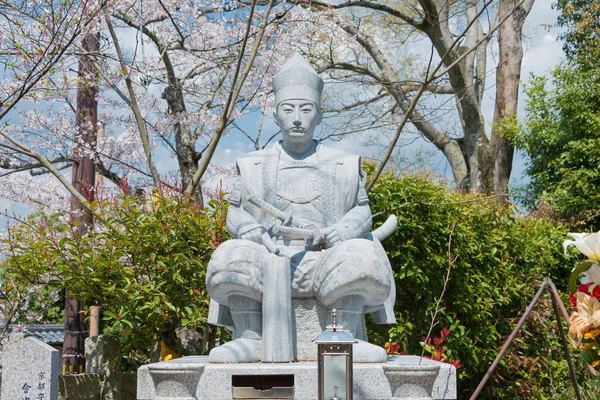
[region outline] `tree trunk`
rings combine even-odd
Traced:
[[[188,126],[178,121],[173,126],[175,139],[176,155],[181,175],[183,190],[187,187],[191,181],[198,167],[197,153],[195,149],[197,138],[191,131]],[[184,98],[180,83],[176,79],[174,76],[168,76],[175,81],[170,83],[163,93],[163,97],[168,103],[170,113],[177,118],[186,113]],[[202,204],[202,189],[200,183],[196,188],[195,195]]]
[[[474,62],[475,56],[468,56],[453,66],[448,72],[449,82],[456,96],[458,110],[464,133],[463,149],[465,154],[465,161],[468,171],[468,177],[462,181],[456,181],[457,186],[473,191],[483,191],[479,169],[479,161],[480,149],[487,144],[487,139],[479,102],[479,98],[474,83],[474,66],[468,66],[468,62]],[[466,50],[459,46],[454,46],[451,51],[454,41],[449,24],[449,9],[446,1],[420,0],[420,4],[426,12],[426,22],[423,32],[429,37],[439,56],[444,58],[444,64],[448,66],[454,63],[462,54]],[[478,23],[475,23],[467,33],[467,44],[473,46],[477,41]],[[466,16],[468,24],[475,16],[475,12],[470,1]]]
[[[94,148],[96,141],[98,78],[92,63],[92,59],[99,50],[99,35],[87,34],[83,40],[82,46],[88,53],[81,56],[79,62],[79,76],[80,80],[77,91],[77,106],[76,125],[79,130],[76,137],[72,163],[72,186],[89,201],[94,200],[95,176],[94,163],[89,154],[78,149],[78,141],[82,142],[85,147]],[[84,343],[87,333],[80,302],[70,297],[67,289],[65,309],[65,322],[63,356],[63,365],[67,365],[67,370],[77,373],[82,371],[85,366],[84,351]],[[73,196],[71,202],[71,218],[74,223],[80,223],[76,228],[75,236],[81,236],[94,221],[91,212]]]
[[[513,125],[516,120],[521,67],[523,55],[522,30],[524,22],[532,7],[533,0],[526,1],[518,9],[514,10],[515,2],[511,0],[501,0],[499,4],[499,17],[500,21],[509,16],[499,29],[498,35],[499,53],[499,63],[496,75],[496,102],[490,142],[487,147],[484,158],[486,162],[481,164],[481,169],[484,185],[489,192],[493,191],[501,202],[508,202],[508,184],[511,172],[514,153],[514,147],[512,141]]]

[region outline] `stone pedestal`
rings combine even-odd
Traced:
[[[198,400],[231,400],[233,391],[232,384],[233,378],[245,375],[293,375],[294,399],[303,400],[313,400],[317,398],[317,362],[273,363],[229,364],[209,364],[207,356],[191,356],[141,367],[138,372],[137,400],[175,399],[182,398]],[[391,367],[395,370],[412,369],[419,364],[419,356],[391,356],[386,363],[355,363],[353,367],[355,400],[385,400],[392,399],[393,393],[389,382],[384,373],[384,367]],[[456,369],[451,365],[423,359],[421,365],[439,366],[439,372],[431,390],[431,399],[456,399]],[[180,392],[168,393],[167,387],[180,388],[190,388],[195,385],[195,393],[186,393],[180,398]],[[152,379],[153,370],[160,371],[161,377],[159,382]],[[198,377],[197,385],[190,380],[191,375]],[[157,397],[156,385],[160,384],[159,393],[160,397]]]
[[[205,366],[205,362],[189,362],[164,362],[152,364],[147,367],[152,381],[151,385],[153,386],[155,395],[154,400],[195,400],[197,388]],[[138,382],[138,391],[140,386]]]

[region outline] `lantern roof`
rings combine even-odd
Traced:
[[[347,332],[342,330],[338,330],[334,331],[326,330],[313,340],[314,343],[318,344],[337,343],[344,344],[359,343],[351,334]]]
[[[359,342],[348,332],[343,330],[342,326],[337,324],[337,313],[336,309],[332,309],[332,315],[333,319],[332,324],[327,326],[325,331],[312,341],[317,344],[337,343],[342,344],[355,343]]]

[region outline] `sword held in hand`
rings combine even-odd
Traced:
[[[282,226],[273,226],[273,233],[277,235],[292,239],[304,239],[308,241],[314,241],[315,238],[317,238],[319,243],[320,243],[322,239],[320,233],[318,229],[309,229],[293,227],[281,225]]]
[[[254,196],[251,196],[248,201],[266,213],[282,221],[282,225],[278,226],[273,226],[272,230],[275,235],[281,236],[292,239],[302,239],[320,244],[323,238],[319,230],[317,229],[307,229],[302,225],[295,224],[291,213],[285,213],[265,201]]]
[[[258,198],[252,195],[248,200],[249,202],[259,208],[266,213],[276,218],[282,222],[282,224],[288,226],[292,225],[292,213],[285,213],[263,200]]]

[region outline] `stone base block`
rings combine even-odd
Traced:
[[[196,390],[195,395],[197,400],[228,400],[233,399],[232,376],[249,375],[293,375],[293,385],[294,399],[311,400],[317,399],[317,362],[273,363],[232,364],[209,364],[207,356],[192,356],[172,360],[165,363],[159,363],[141,367],[138,371],[137,394],[137,400],[156,400],[155,383],[149,369],[158,369],[164,371],[160,364],[169,364],[168,369],[173,371],[173,381],[177,381],[187,370],[202,371]],[[409,368],[419,363],[419,356],[390,356],[386,364],[380,363],[355,363],[353,367],[354,381],[354,400],[388,400],[392,398],[392,391],[389,383],[384,374],[383,365],[405,365]],[[434,383],[431,395],[433,399],[456,399],[456,371],[454,366],[426,359],[422,359],[422,363],[440,365],[440,372]],[[161,376],[161,383],[166,377]],[[168,397],[174,399],[178,397]]]
[[[59,387],[58,400],[101,400],[100,378],[98,374],[90,373],[84,373],[86,374],[60,375],[58,378]]]
[[[317,357],[317,347],[312,341],[321,334],[326,328],[331,314],[329,310],[318,302],[316,299],[292,299],[292,306],[294,311],[293,316],[293,342],[295,346],[297,361],[316,361]]]

